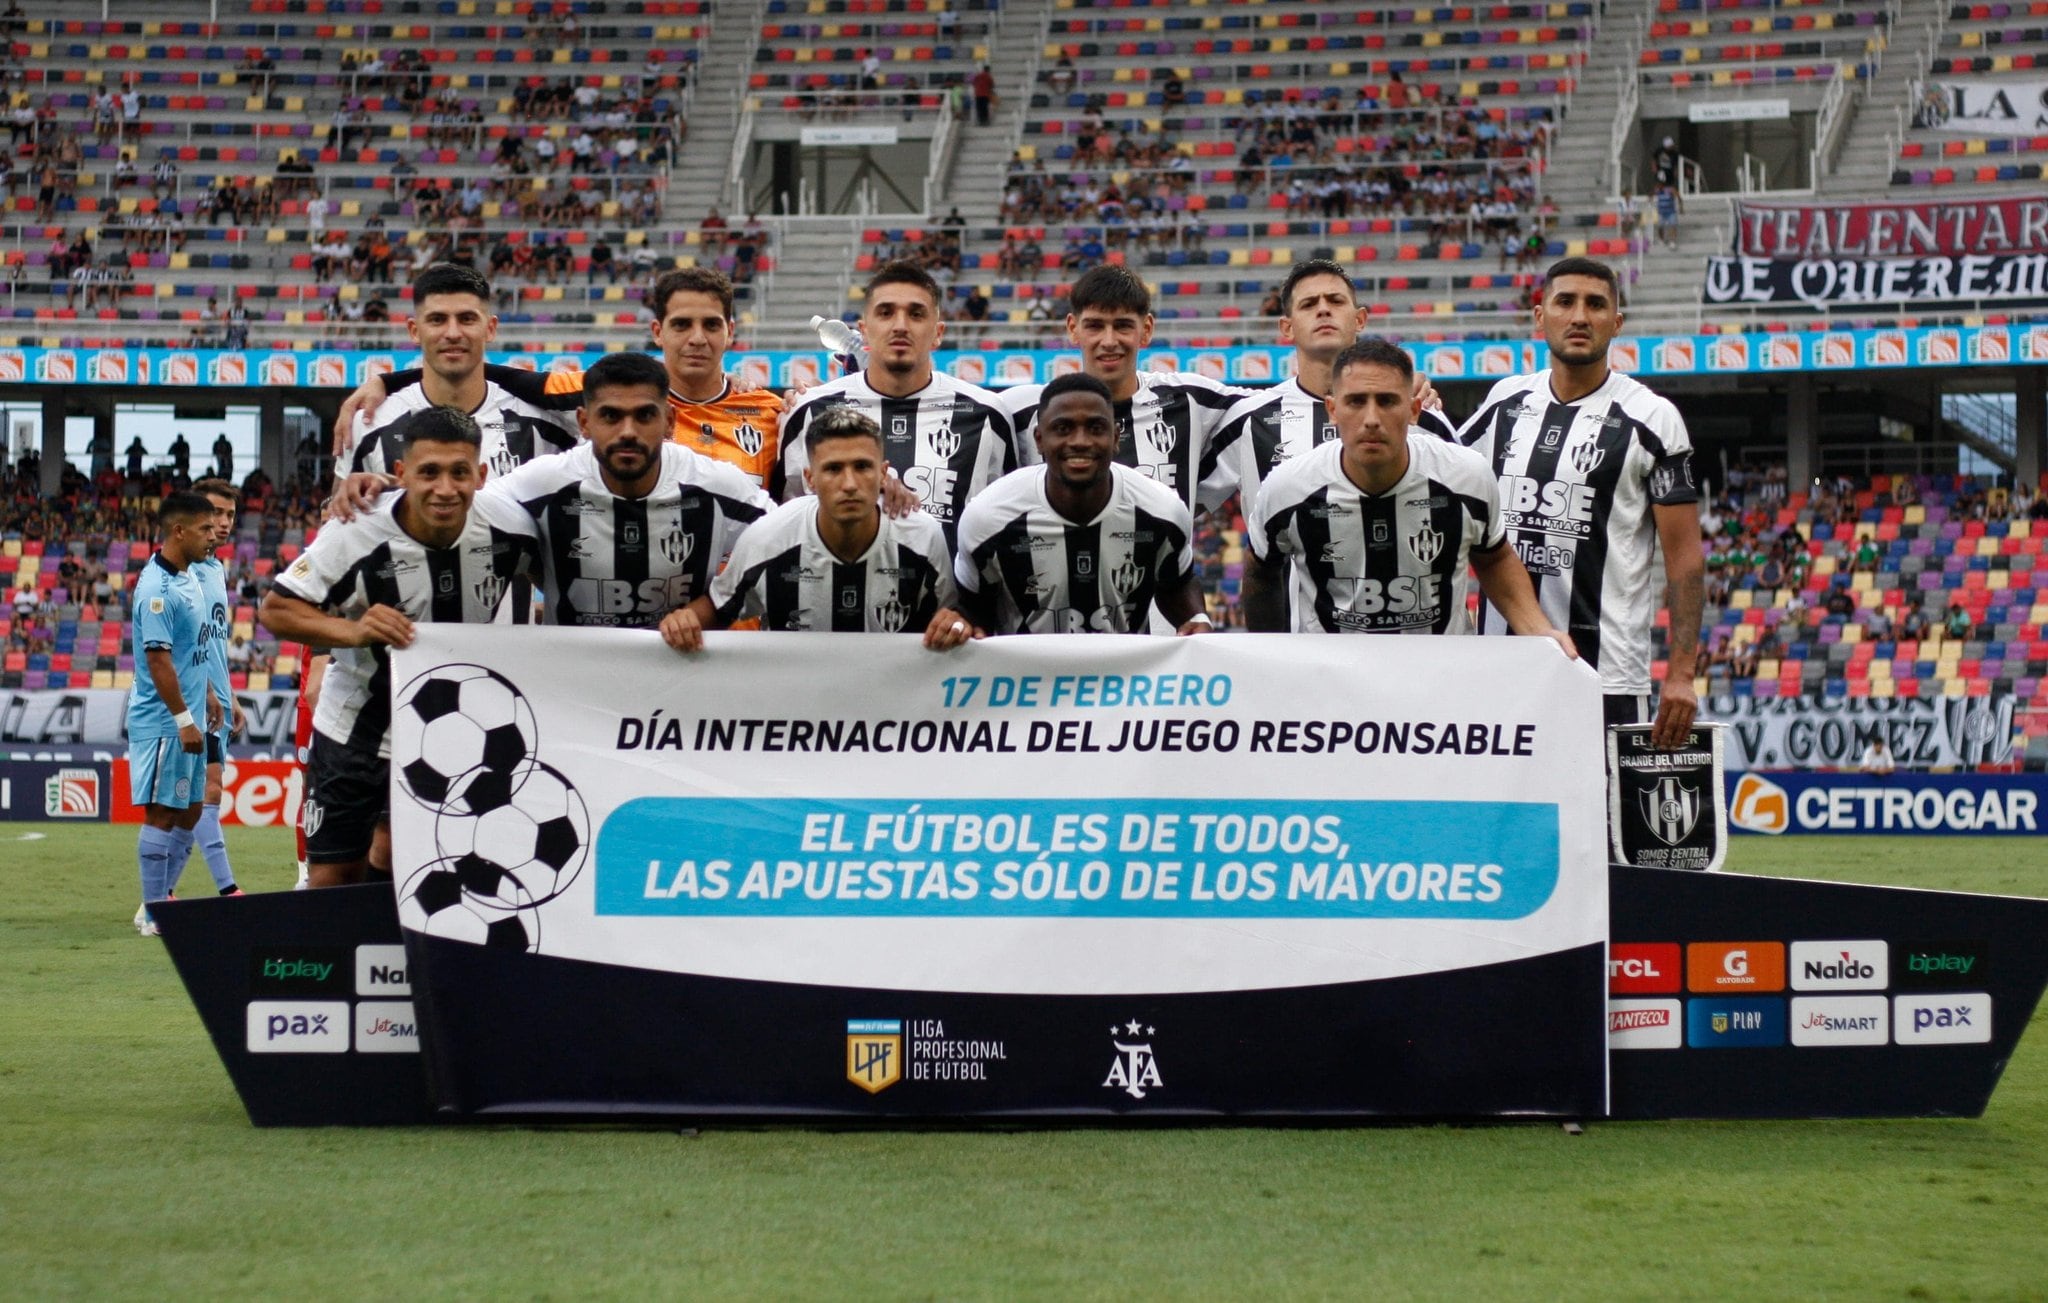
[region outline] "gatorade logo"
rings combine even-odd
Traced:
[[[1775,835],[1784,833],[1789,826],[1790,801],[1784,789],[1768,779],[1754,773],[1744,773],[1736,785],[1730,808],[1730,820],[1735,826],[1752,832]]]
[[[1687,947],[1687,988],[1696,993],[1779,991],[1785,989],[1785,946],[1778,942],[1693,943]]]

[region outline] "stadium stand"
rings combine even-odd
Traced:
[[[1950,130],[1941,96],[1931,91],[1915,104],[1893,108],[1899,122],[1897,161],[1890,180],[1894,187],[1958,187],[1973,191],[2038,193],[2048,158],[2048,135],[1988,135]],[[1978,78],[2048,69],[2048,2],[2023,0],[2019,3],[1949,5],[1925,73],[1930,80],[1952,77]]]

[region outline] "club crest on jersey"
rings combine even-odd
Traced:
[[[874,606],[871,612],[871,621],[875,631],[888,632],[897,632],[902,629],[908,615],[908,610],[896,595],[892,593]]]
[[[1425,525],[1409,537],[1408,544],[1411,552],[1417,560],[1426,565],[1433,563],[1442,550],[1444,539],[1443,533]]]
[[[935,429],[931,432],[930,442],[934,454],[942,459],[951,460],[957,453],[961,444],[961,435],[949,424]]]
[[[1177,443],[1177,432],[1167,421],[1156,420],[1147,424],[1144,431],[1145,442],[1159,457],[1169,455],[1174,449]]]
[[[734,439],[739,448],[749,456],[759,455],[764,443],[764,437],[760,430],[748,422],[743,421],[734,432]]]
[[[664,532],[657,545],[659,556],[671,566],[680,566],[689,560],[694,550],[694,538],[678,527]]]
[[[1639,792],[1638,797],[1646,824],[1652,833],[1668,845],[1677,845],[1692,831],[1700,815],[1700,799],[1698,789],[1684,786],[1675,777],[1666,777],[1649,789]]]
[[[486,573],[480,577],[472,587],[473,594],[480,606],[486,609],[495,609],[502,597],[505,589],[504,581],[493,573]]]
[[[1111,582],[1116,591],[1127,594],[1135,590],[1139,582],[1141,571],[1134,561],[1127,559],[1113,568],[1110,577]]]
[[[1590,475],[1604,460],[1605,448],[1599,441],[1593,441],[1581,445],[1572,451],[1571,460],[1576,471],[1582,476]]]

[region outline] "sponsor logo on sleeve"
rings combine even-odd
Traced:
[[[1675,943],[1618,943],[1609,946],[1609,993],[1625,994],[1677,993],[1680,989],[1681,979],[1680,946]]]
[[[1675,1000],[1610,1000],[1608,1004],[1608,1043],[1611,1050],[1667,1050],[1680,1048],[1683,1042],[1683,1025],[1680,1001]]]
[[[1690,944],[1687,948],[1687,984],[1690,991],[1703,993],[1780,991],[1785,988],[1785,951],[1782,942],[1719,942]]]
[[[418,1053],[420,1048],[413,1002],[409,1001],[363,1001],[356,1005],[354,1011],[354,1049],[360,1053]]]
[[[1983,992],[1951,993],[1939,993],[1895,996],[1893,1003],[1893,1037],[1898,1045],[1944,1045],[1989,1043],[1992,1030],[1992,998]]]
[[[1793,943],[1790,950],[1790,984],[1793,990],[1821,991],[1883,989],[1889,985],[1888,946],[1883,940],[1813,941]]]
[[[1764,998],[1760,999],[1694,999],[1687,1003],[1687,1043],[1694,1048],[1747,1048],[1781,1046],[1787,1041],[1787,1004],[1783,999]]]
[[[248,1003],[246,1018],[246,1046],[249,1053],[346,1053],[350,1047],[350,1005],[345,1001],[258,1001]]]
[[[403,945],[368,944],[356,946],[354,970],[356,994],[360,996],[391,996],[411,994],[405,949]]]
[[[1888,1000],[1882,995],[1794,997],[1791,1002],[1790,1042],[1796,1047],[1881,1046],[1887,1044],[1889,1020]]]
[[[1988,947],[1981,941],[1947,941],[1901,944],[1898,948],[1892,986],[1902,990],[1954,989],[1978,988],[1983,985],[1988,964]]]

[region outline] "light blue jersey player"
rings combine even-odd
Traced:
[[[210,698],[211,643],[201,589],[190,568],[211,553],[215,533],[213,504],[201,495],[179,491],[166,497],[158,511],[163,542],[138,579],[131,597],[137,670],[127,710],[131,799],[145,813],[137,847],[145,916],[137,928],[146,936],[158,933],[147,906],[168,896],[177,832],[193,829],[201,813],[205,774],[204,721]]]
[[[207,728],[205,790],[200,819],[189,835],[180,834],[182,844],[173,850],[169,888],[174,894],[195,843],[200,851],[219,894],[241,895],[232,872],[219,819],[228,742],[245,728],[244,714],[232,687],[228,657],[231,616],[226,569],[216,551],[232,541],[240,493],[227,481],[209,478],[195,482],[191,488],[213,505],[214,550],[189,569],[202,591],[203,635],[211,653],[209,683],[215,701],[223,708],[218,727]]]

